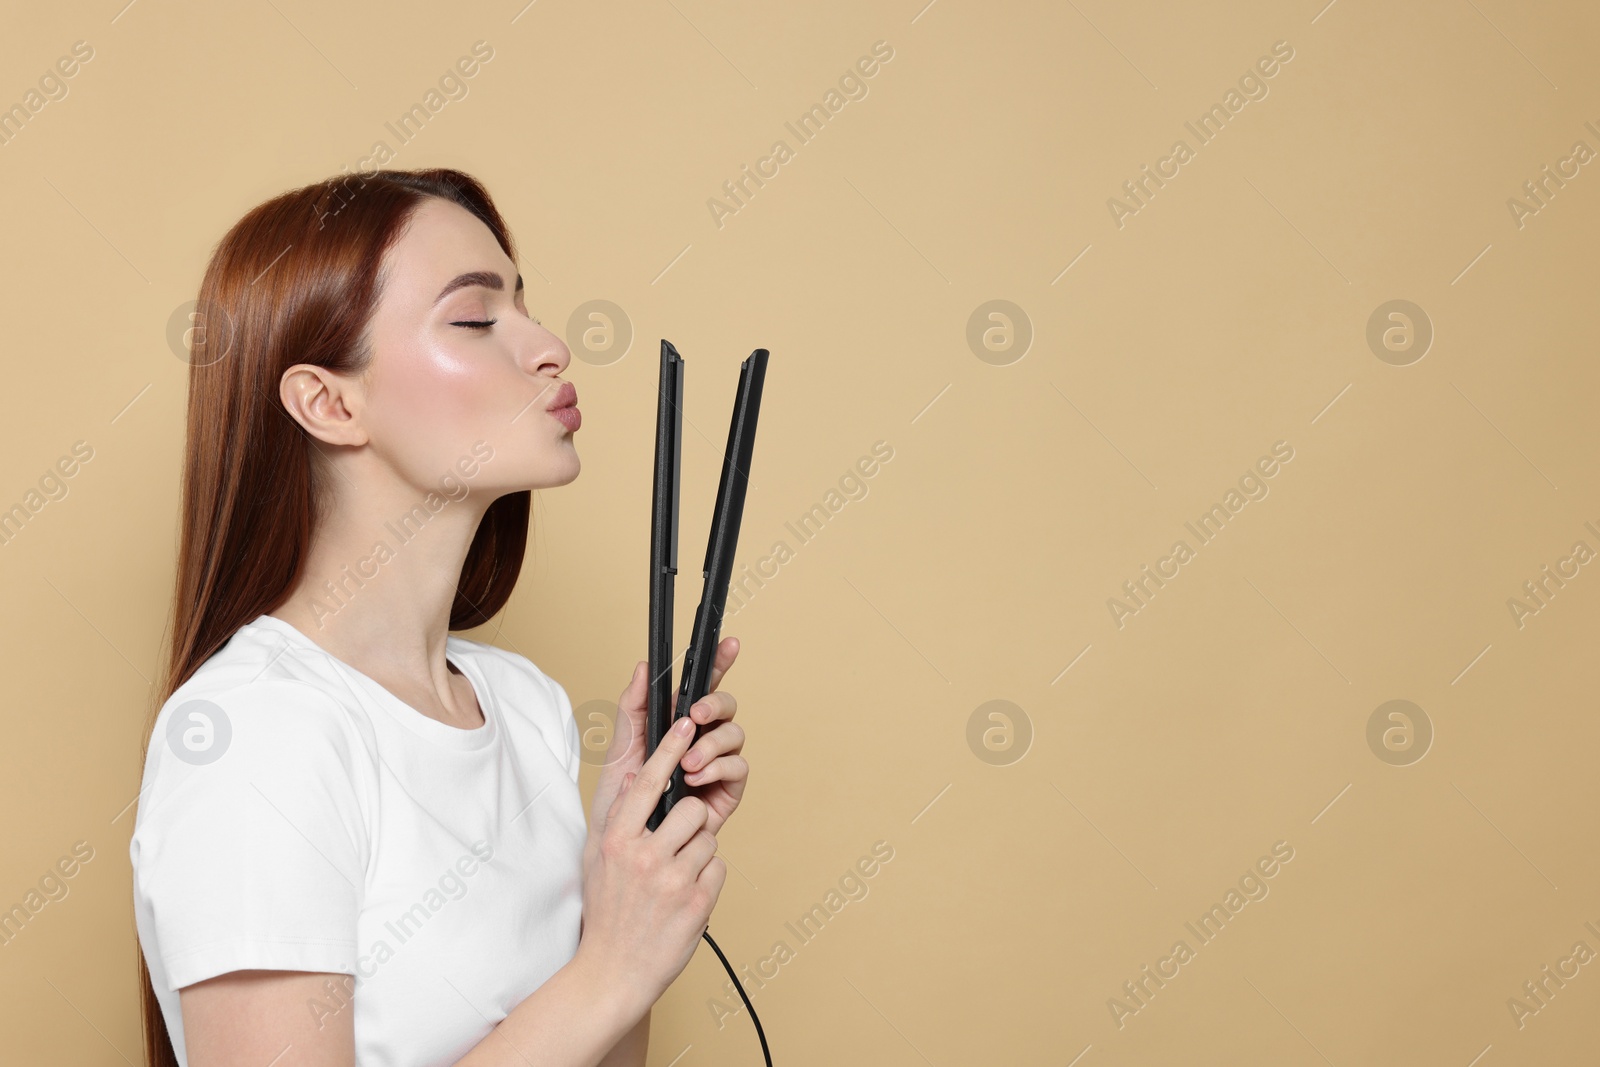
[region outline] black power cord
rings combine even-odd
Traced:
[[[721,961],[733,982],[754,1024],[761,1046],[766,1067],[771,1067],[772,1062],[766,1039],[758,1017],[751,1003],[728,960],[711,937],[708,927],[702,935]]]

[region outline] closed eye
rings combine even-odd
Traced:
[[[474,320],[464,320],[453,322],[450,324],[466,328],[479,329],[487,329],[496,323],[498,319],[476,321]],[[541,320],[537,318],[531,319],[537,324],[542,324]]]

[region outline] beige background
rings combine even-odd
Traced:
[[[1600,1043],[1600,973],[1590,964],[1518,1027],[1506,1002],[1581,942],[1600,952],[1595,703],[1600,567],[1591,562],[1519,628],[1507,602],[1579,543],[1600,552],[1593,308],[1600,165],[1592,162],[1519,226],[1507,203],[1581,141],[1600,151],[1600,13],[1587,3],[1013,4],[647,2],[346,5],[113,1],[13,13],[0,43],[0,107],[19,101],[81,39],[95,54],[1,151],[7,348],[0,506],[17,504],[78,440],[95,454],[0,552],[7,685],[0,904],[14,904],[79,840],[95,855],[0,955],[0,1006],[9,1061],[114,1064],[138,1058],[128,840],[172,569],[186,369],[168,335],[216,240],[251,205],[392,147],[394,166],[457,165],[486,181],[519,238],[532,313],[560,325],[595,299],[615,302],[635,331],[628,353],[573,351],[585,417],[578,482],[538,496],[529,566],[507,611],[474,635],[520,650],[563,682],[577,703],[613,700],[644,650],[650,454],[658,338],[671,337],[689,360],[679,637],[685,639],[738,362],[759,345],[773,353],[739,560],[753,567],[782,539],[793,553],[725,629],[745,642],[733,679],[753,771],[746,803],[721,837],[732,871],[711,928],[734,962],[754,965],[785,940],[793,953],[754,997],[780,1064],[1582,1064]],[[712,1020],[723,972],[705,945],[656,1010],[651,1064],[759,1063],[748,1019]],[[408,145],[386,129],[481,39],[494,56]],[[1185,130],[1280,40],[1295,53],[1209,145]],[[894,57],[804,146],[785,130],[881,39]],[[1295,851],[1214,943],[1185,930],[1281,840]],[[1280,440],[1294,454],[1209,545],[1185,531]],[[1368,320],[1392,299],[1420,306],[1434,339],[1386,363],[1367,345]],[[894,854],[809,944],[787,930],[881,840]],[[1384,761],[1368,743],[1368,719],[1395,699],[1415,702],[1435,736]],[[894,453],[807,544],[787,530],[881,441]],[[1182,137],[1195,157],[1120,228],[1106,202]],[[968,319],[997,298],[1019,306],[1034,334],[1027,352],[969,347]],[[1196,555],[1120,629],[1106,603],[1182,538]],[[794,156],[719,229],[706,202],[781,138]],[[1120,1028],[1106,1003],[1183,937],[1195,956]],[[985,748],[968,726],[990,700],[1017,706]]]

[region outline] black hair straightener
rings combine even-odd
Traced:
[[[704,565],[704,585],[685,656],[675,710],[672,703],[674,581],[677,571],[678,524],[682,434],[683,360],[671,342],[662,338],[654,465],[649,602],[647,732],[646,759],[655,752],[676,718],[687,715],[693,704],[708,693],[747,490],[758,416],[769,352],[758,347],[741,366]],[[669,784],[646,824],[653,832],[677,801],[689,793],[681,765],[674,768]],[[726,968],[754,1022],[767,1066],[772,1063],[760,1022],[735,973],[707,930],[702,934]]]
[[[684,716],[709,690],[745,500],[768,353],[758,348],[742,364],[704,564],[704,585],[682,671],[675,713],[671,704],[673,657],[674,582],[677,571],[678,523],[682,432],[683,360],[671,342],[662,339],[651,532],[648,670],[648,754],[653,753],[677,717]],[[680,765],[646,825],[654,831],[674,804],[688,793]]]

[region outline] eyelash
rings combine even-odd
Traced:
[[[482,329],[487,329],[496,323],[499,319],[490,319],[492,320],[476,321],[466,320],[454,322],[451,324],[467,328]],[[542,321],[537,318],[533,318],[533,323],[542,325]]]

